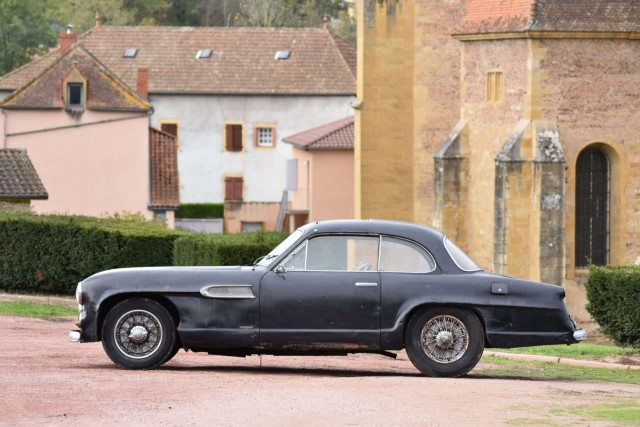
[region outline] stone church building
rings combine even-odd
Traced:
[[[622,265],[640,262],[640,3],[631,0],[360,0],[358,11],[358,98],[355,104],[355,217],[406,220],[434,226],[447,234],[487,270],[562,285],[567,289],[567,305],[578,321],[590,328],[583,285],[589,263]]]

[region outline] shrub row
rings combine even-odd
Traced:
[[[599,325],[602,332],[619,345],[640,348],[640,266],[611,266],[601,267],[591,266],[589,275],[585,285],[588,299],[587,310]]]
[[[219,234],[192,234],[183,236],[177,239],[174,244],[174,265],[181,266],[200,266],[215,265],[219,266],[240,265],[251,265],[258,258],[268,253],[286,237],[286,233],[264,232],[249,233],[225,235]]]
[[[0,214],[0,289],[7,291],[41,293],[73,294],[78,281],[102,270],[121,267],[139,266],[172,265],[173,241],[183,233],[172,231],[152,222],[94,218],[75,216],[52,216]]]
[[[175,218],[224,218],[224,204],[181,204],[175,214]]]

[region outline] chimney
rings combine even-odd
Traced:
[[[148,98],[148,85],[149,69],[146,67],[139,67],[137,74],[137,88],[139,93],[146,98]]]
[[[323,28],[324,30],[328,30],[329,19],[327,15],[325,14],[323,18]]]
[[[72,29],[73,25],[69,24],[65,33],[60,33],[59,39],[60,47],[60,51],[63,52],[67,51],[77,40],[77,34],[72,33]]]

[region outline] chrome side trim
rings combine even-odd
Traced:
[[[356,281],[355,286],[362,287],[374,287],[378,286],[378,283],[372,282],[357,282]]]
[[[201,295],[208,298],[233,299],[254,299],[256,298],[252,291],[252,285],[246,284],[223,284],[219,285],[210,285],[206,286],[200,290]]]

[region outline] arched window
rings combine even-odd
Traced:
[[[584,267],[591,263],[598,265],[606,265],[609,260],[609,215],[610,193],[610,163],[606,154],[598,148],[590,147],[581,152],[578,158],[576,166],[576,197],[575,220],[575,261],[576,267]]]

